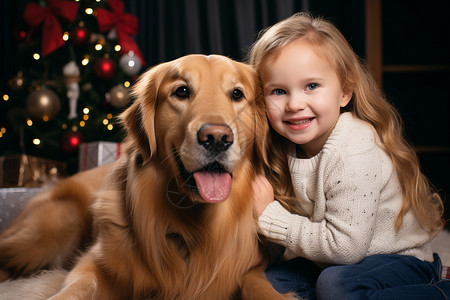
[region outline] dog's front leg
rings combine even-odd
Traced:
[[[108,299],[100,296],[100,286],[99,288],[100,281],[99,279],[100,275],[98,267],[96,265],[91,253],[86,253],[79,261],[73,270],[68,275],[61,290],[55,295],[48,300],[67,300]]]

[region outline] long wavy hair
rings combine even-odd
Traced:
[[[266,60],[277,54],[279,50],[294,41],[301,40],[312,46],[323,57],[327,58],[336,72],[343,89],[353,90],[352,99],[345,109],[352,112],[354,116],[371,124],[378,134],[383,149],[390,158],[393,164],[403,192],[403,203],[395,224],[397,231],[401,228],[404,216],[411,209],[423,227],[435,235],[443,226],[443,206],[442,199],[428,180],[421,172],[418,158],[414,150],[404,137],[402,121],[397,111],[386,99],[373,79],[365,64],[356,54],[340,31],[330,22],[322,18],[315,18],[307,13],[298,13],[286,19],[261,32],[258,39],[251,48],[249,60],[256,70],[260,73]],[[286,156],[289,141],[270,128],[268,135],[267,158],[265,170],[267,176],[273,185],[276,198],[290,210],[296,212],[294,203],[295,199]]]

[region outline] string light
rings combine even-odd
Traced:
[[[90,111],[89,108],[85,107],[84,109],[83,107],[83,113],[87,115],[87,113],[88,115]]]
[[[89,61],[89,56],[85,56],[81,62],[82,65],[85,66],[88,64],[89,64],[90,60]]]
[[[100,51],[103,47],[103,45],[99,43],[95,45],[94,48],[95,50]]]
[[[49,121],[49,116],[45,115],[43,117],[43,121],[45,122]]]
[[[40,59],[40,55],[38,53],[34,53],[33,56],[33,57],[35,60],[39,60]]]
[[[84,127],[85,126],[85,122],[84,121],[80,121],[79,125],[81,126],[79,127]]]
[[[92,8],[86,8],[85,13],[89,15],[92,15],[94,11]]]
[[[107,129],[111,131],[112,129],[113,131],[113,125],[111,124],[110,123],[107,127]]]
[[[86,113],[84,116],[83,114],[83,120],[86,121],[90,118],[89,117]]]
[[[27,119],[26,122],[29,127],[31,127],[33,125],[33,121],[31,119]]]
[[[34,141],[32,141],[34,145],[38,146],[38,145],[42,144],[41,143],[40,139],[36,138],[34,139],[32,140]]]
[[[66,41],[70,40],[69,39],[69,33],[68,32],[64,32],[63,36],[63,40]]]
[[[119,45],[115,45],[114,50],[117,52],[121,51],[121,46]]]
[[[107,119],[110,119],[114,116],[110,113],[107,114]]]
[[[3,96],[3,100],[6,101],[10,100],[9,99],[9,95],[5,94]]]
[[[109,120],[108,119],[104,119],[103,122],[104,125],[108,125],[109,124]]]
[[[129,81],[125,81],[123,85],[128,88],[129,86],[130,88],[131,83]]]

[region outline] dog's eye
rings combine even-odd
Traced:
[[[234,89],[231,96],[233,100],[237,101],[242,99],[244,96],[243,92],[242,91],[238,89]]]
[[[190,91],[188,87],[186,86],[182,86],[178,88],[177,88],[173,95],[174,95],[179,98],[184,99],[189,98],[190,94]]]

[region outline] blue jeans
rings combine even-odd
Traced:
[[[450,299],[450,280],[441,280],[441,272],[442,266],[439,256],[434,254],[434,262],[425,262],[411,256],[389,254],[387,255],[375,255],[367,257],[357,264],[331,266],[322,270],[310,261],[303,258],[299,258],[273,265],[266,270],[266,277],[271,282],[275,289],[282,293],[292,291],[304,299],[317,299],[321,300],[336,299],[348,300],[353,299],[390,299],[394,300],[433,299]]]

